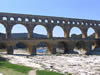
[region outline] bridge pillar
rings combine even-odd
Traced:
[[[13,54],[14,50],[13,51],[13,46],[9,45],[11,46],[7,46],[7,54]]]
[[[82,38],[86,38],[87,37],[86,33],[83,33],[82,36]]]
[[[84,28],[82,30],[82,38],[87,38],[87,30],[88,29]]]
[[[96,36],[94,37],[99,38],[100,38],[100,28],[96,28],[97,32],[96,31]]]
[[[48,54],[56,54],[56,47],[52,46],[48,46]]]
[[[29,32],[28,35],[28,39],[31,39],[33,36],[33,32]]]
[[[51,51],[51,54],[56,54],[56,48],[54,46]]]
[[[49,29],[48,28],[47,38],[52,38],[53,36],[52,35],[52,31]]]
[[[34,46],[30,45],[29,47],[28,45],[28,50],[29,54],[33,56],[34,55],[36,55],[36,46]]]
[[[28,39],[34,38],[33,37],[33,27],[30,26],[33,26],[29,24],[28,31]]]
[[[49,35],[47,36],[48,38],[52,38],[52,32],[47,34]]]
[[[12,25],[11,24],[7,24],[7,28],[6,33],[7,31],[6,35],[6,39],[12,38],[11,37],[11,27]]]

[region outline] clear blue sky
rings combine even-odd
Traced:
[[[0,12],[18,13],[30,14],[37,15],[55,16],[67,17],[74,18],[80,18],[91,19],[100,20],[100,0],[1,0],[0,3]],[[77,29],[72,31],[75,32],[77,33],[78,32]],[[60,35],[63,32],[59,32]],[[1,27],[0,30],[2,30]],[[89,32],[92,33],[92,31]]]

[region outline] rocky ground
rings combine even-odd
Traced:
[[[89,55],[91,56],[82,55],[72,54],[67,54],[58,56],[54,55],[49,55],[37,56],[39,55],[35,56],[26,56],[27,54],[25,51],[21,50],[15,50],[15,55],[6,55],[5,53],[1,53],[1,55],[2,55],[7,58],[8,58],[11,63],[15,64],[19,64],[32,67],[34,68],[43,70],[43,69],[55,71],[62,73],[64,73],[68,72],[72,74],[73,75],[100,75],[100,56],[92,55],[94,56]],[[22,52],[23,54],[23,55],[21,54]]]

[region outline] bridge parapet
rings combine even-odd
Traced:
[[[33,15],[20,14],[12,13],[0,13],[0,21],[6,21],[10,22],[8,21],[13,22],[13,21],[16,22],[20,22],[18,23],[25,22],[29,22],[33,23],[31,22],[40,23],[47,23],[55,24],[58,25],[56,24],[60,25],[58,24],[62,25],[66,25],[64,24],[71,25],[78,25],[85,26],[83,25],[88,26],[99,26],[100,25],[100,21],[96,20],[90,20],[84,19],[70,18],[61,17],[47,16]]]

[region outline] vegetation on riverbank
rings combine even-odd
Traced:
[[[5,75],[27,75],[30,70],[32,70],[32,68],[28,67],[15,64],[12,64],[7,61],[7,59],[0,57],[0,72],[4,74]]]
[[[54,72],[52,72],[44,70],[38,70],[36,71],[37,75],[65,75],[60,73]],[[66,73],[68,75],[72,75],[70,73]]]
[[[65,74],[55,73],[57,72],[52,72],[44,70],[38,70],[36,71],[37,75],[63,75]]]

